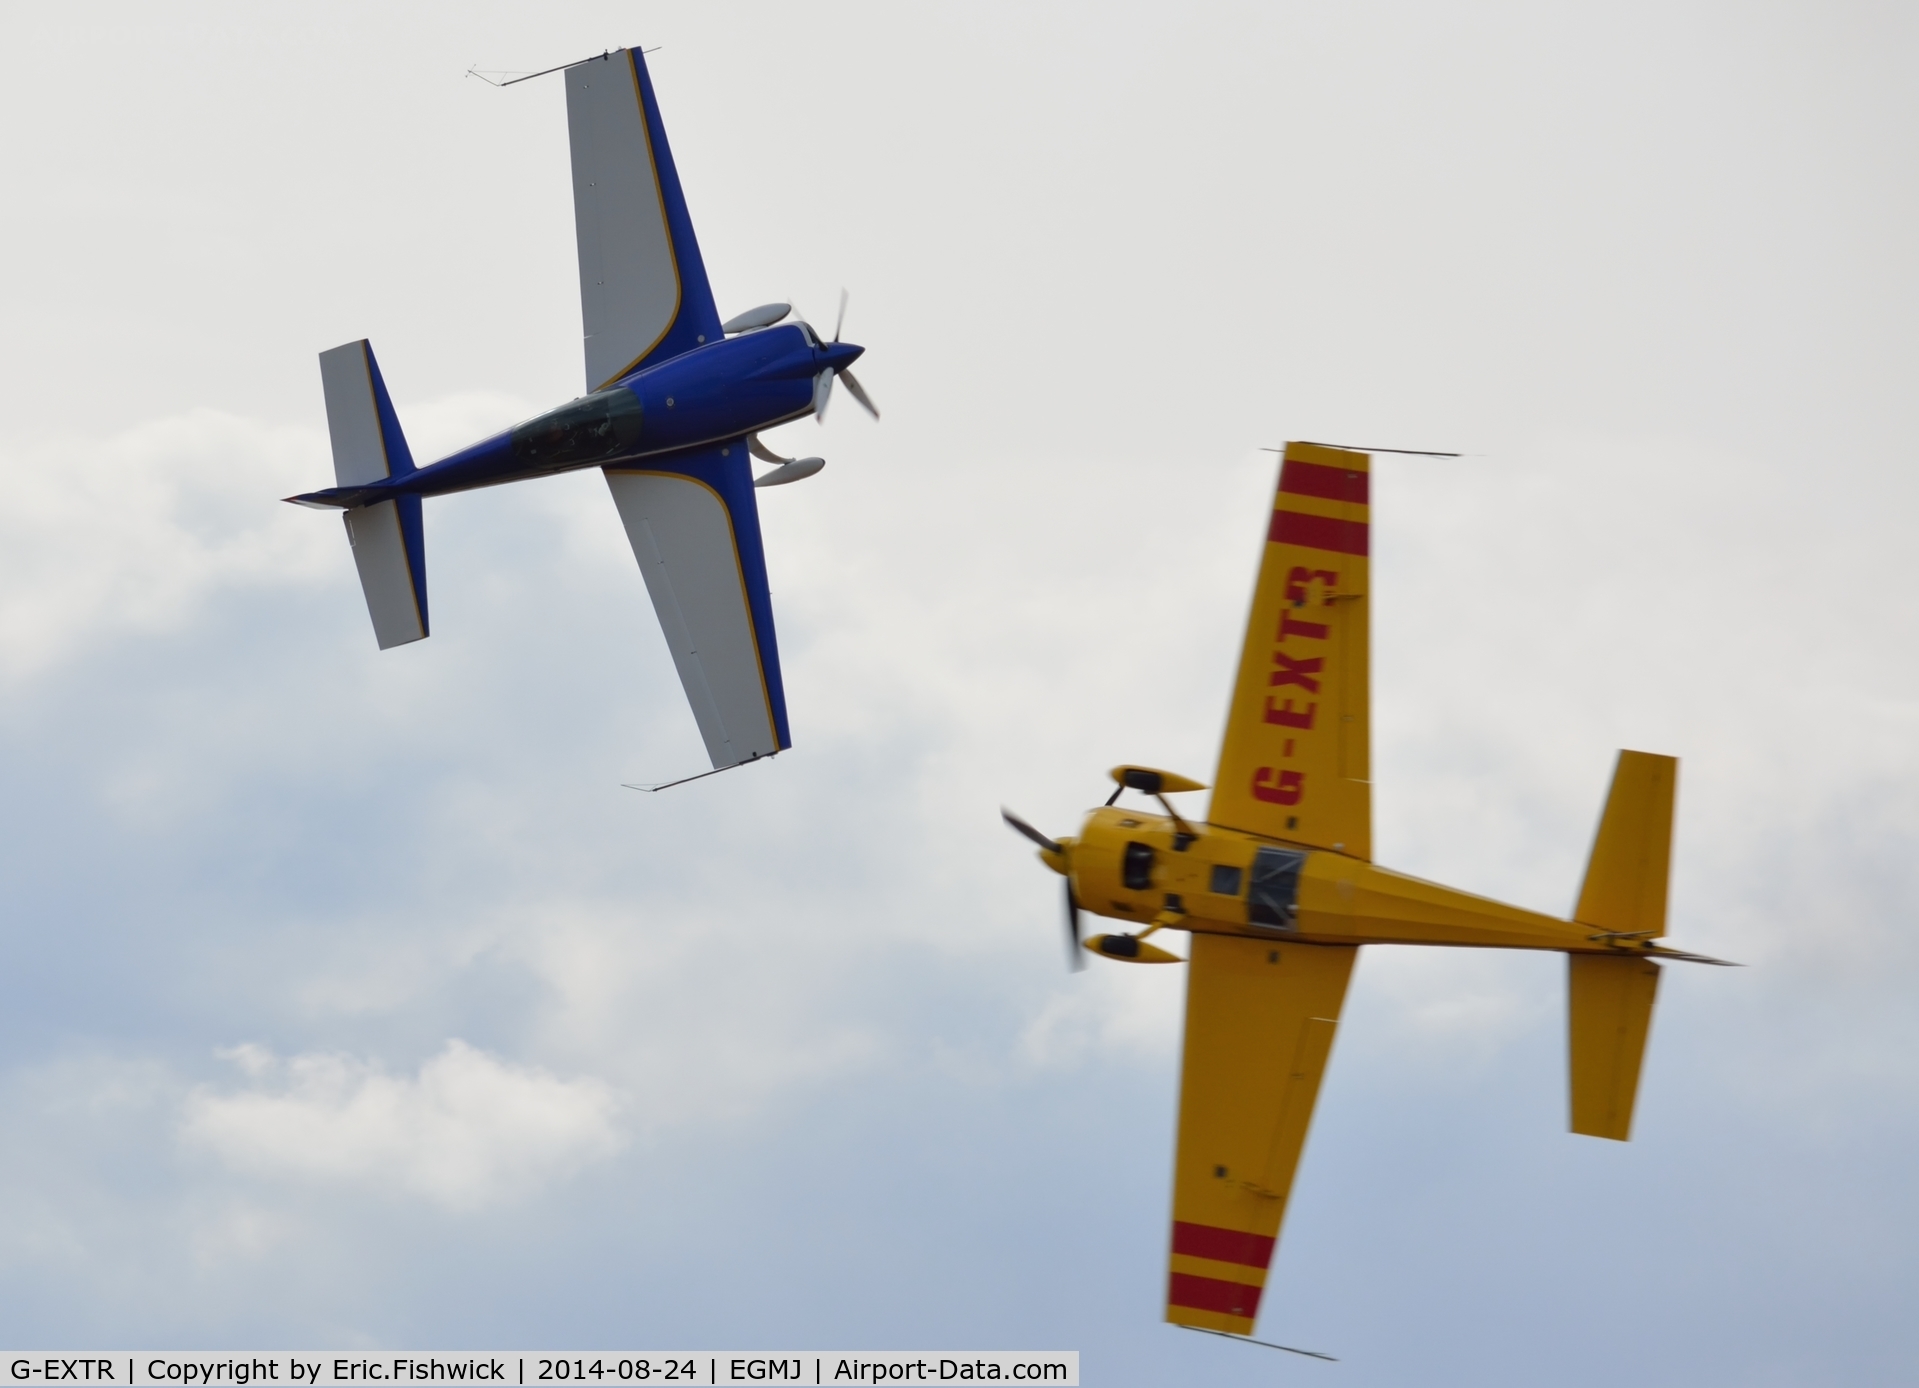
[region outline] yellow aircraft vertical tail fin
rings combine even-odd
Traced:
[[[1677,758],[1622,749],[1574,915],[1577,922],[1623,936],[1654,938],[1664,936]]]
[[[1293,442],[1285,452],[1222,746],[1208,820],[1216,824],[1370,860],[1369,572],[1370,456],[1360,452]]]
[[[1592,929],[1598,944],[1610,935],[1621,942],[1664,935],[1677,761],[1672,757],[1622,750],[1573,918]],[[1570,1125],[1572,1132],[1623,1141],[1629,1138],[1638,1081],[1660,974],[1659,965],[1645,957],[1623,954],[1570,954],[1569,960]]]

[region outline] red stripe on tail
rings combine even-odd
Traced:
[[[1294,544],[1325,551],[1361,556],[1368,555],[1368,525],[1364,522],[1349,521],[1284,510],[1277,510],[1269,531],[1269,541]]]
[[[1279,486],[1280,492],[1365,505],[1369,500],[1369,478],[1367,473],[1353,471],[1343,468],[1288,460],[1283,465]]]

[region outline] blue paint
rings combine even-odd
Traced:
[[[757,497],[743,437],[723,444],[648,462],[648,470],[677,474],[703,482],[720,496],[730,516],[779,750],[787,750],[791,745],[765,559],[757,509]]]
[[[629,49],[680,285],[680,303],[661,341],[620,381],[459,450],[425,467],[415,466],[370,347],[366,354],[391,475],[365,486],[330,488],[288,499],[311,505],[357,508],[395,500],[424,627],[427,612],[422,498],[591,467],[638,467],[696,478],[720,495],[730,516],[779,749],[791,746],[747,436],[812,413],[815,382],[822,372],[843,370],[865,351],[851,343],[822,343],[810,328],[796,322],[725,338],[648,71],[638,51]]]
[[[390,476],[413,473],[415,465],[369,341],[364,346],[364,353],[375,399],[377,416],[387,459]]]
[[[389,480],[414,475],[416,468],[369,341],[363,348],[375,402],[377,418],[389,471]],[[396,508],[423,636],[430,634],[425,561],[422,504],[418,495],[399,495]]]
[[[851,343],[821,344],[805,327],[788,324],[711,343],[635,371],[615,386],[552,410],[428,465],[364,486],[327,489],[292,498],[300,502],[356,508],[400,495],[440,495],[592,466],[626,465],[730,441],[812,413],[814,380],[821,371],[849,366],[865,349]],[[523,442],[560,426],[592,401],[610,401],[626,391],[639,406],[636,436],[621,439],[616,447],[553,461],[532,456]]]
[[[639,362],[642,367],[721,340],[720,322],[699,248],[646,65],[639,49],[628,49],[642,101],[664,212],[682,291],[677,315],[659,344]]]
[[[422,636],[430,635],[424,544],[422,501],[418,495],[402,495],[396,499],[396,508],[416,601]]]

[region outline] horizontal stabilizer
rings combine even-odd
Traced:
[[[344,512],[344,521],[380,649],[386,649],[422,639],[429,635],[424,584],[413,556],[423,549],[421,503],[418,496],[405,496]]]
[[[1575,1133],[1624,1141],[1629,1139],[1638,1082],[1661,969],[1653,960],[1630,955],[1569,954],[1570,1129]]]
[[[416,470],[368,340],[356,341],[319,354],[337,484],[341,489],[375,483]]]
[[[293,499],[306,505],[347,505],[344,521],[380,649],[424,639],[429,633],[421,500],[412,494],[366,506],[358,499],[381,482],[416,470],[369,343],[362,339],[319,354],[337,488]]]

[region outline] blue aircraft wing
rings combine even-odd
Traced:
[[[744,438],[645,462],[644,466],[612,466],[604,470],[714,769],[718,770],[779,752],[791,746],[750,462]]]
[[[587,393],[598,391],[642,367],[722,339],[720,322],[644,59],[638,50],[620,49],[569,68],[565,74],[583,317]]]

